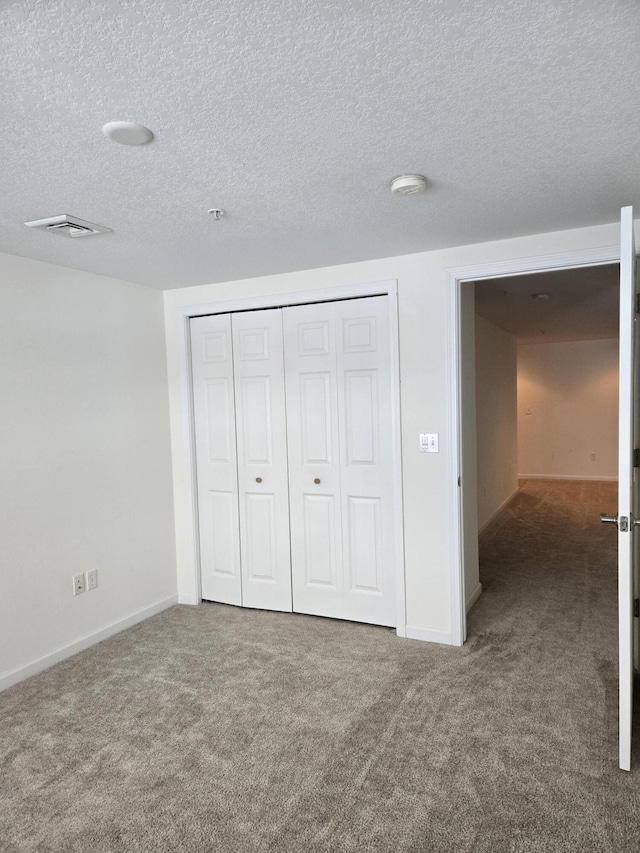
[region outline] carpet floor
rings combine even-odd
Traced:
[[[614,531],[598,522],[598,513],[617,506],[613,484],[525,480],[517,497],[480,537],[483,594],[469,615],[468,641],[462,650],[399,639],[388,629],[295,615],[245,610],[226,606],[174,607],[0,694],[0,851],[53,851],[86,853],[152,851],[276,853],[294,851],[443,853],[521,851],[638,851],[640,847],[640,754],[631,774],[617,770],[616,560]]]

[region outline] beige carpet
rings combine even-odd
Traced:
[[[248,851],[408,851],[412,853],[530,851],[638,851],[640,847],[640,754],[632,775],[617,770],[616,681],[615,531],[597,522],[599,510],[615,510],[615,491],[610,485],[527,481],[515,501],[481,538],[483,595],[469,618],[469,641],[462,650],[400,640],[389,629],[214,605],[174,608],[0,695],[0,851]]]

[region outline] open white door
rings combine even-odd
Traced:
[[[634,584],[638,532],[638,468],[634,468],[634,448],[637,447],[637,418],[636,369],[637,349],[635,345],[636,319],[636,262],[632,207],[624,207],[621,212],[620,307],[619,449],[618,516],[601,516],[602,520],[618,522],[618,607],[619,629],[619,767],[625,770],[631,770],[631,745],[634,662],[633,658]]]

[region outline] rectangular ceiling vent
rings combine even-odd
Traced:
[[[56,233],[63,234],[69,237],[76,237],[87,236],[92,234],[109,233],[112,229],[83,220],[77,217],[66,214],[56,216],[27,222],[23,223],[28,226]]]

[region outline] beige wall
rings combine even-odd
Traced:
[[[559,477],[590,479],[617,479],[618,409],[618,340],[598,340],[558,343],[519,345],[518,350],[518,432],[519,436],[518,469],[520,476]]]
[[[162,294],[141,286],[7,255],[0,255],[0,442],[1,452],[0,527],[0,686],[5,686],[63,656],[65,651],[83,640],[163,603],[176,593],[175,559]],[[97,567],[100,587],[77,597],[72,596],[72,575]]]
[[[450,381],[449,358],[451,315],[447,285],[447,269],[617,245],[619,227],[612,225],[518,238],[490,243],[251,279],[165,291],[167,346],[171,410],[179,588],[188,599],[196,560],[193,544],[192,494],[189,476],[190,460],[187,451],[187,397],[181,380],[180,366],[184,355],[177,327],[180,310],[197,310],[202,306],[242,298],[393,279],[398,281],[403,466],[403,486],[407,625],[413,636],[448,642],[451,636],[452,614],[452,548],[458,534],[454,524],[454,503],[457,499],[457,462],[455,450],[448,444],[452,395],[458,393]],[[418,453],[419,432],[439,432],[441,440],[439,455]]]
[[[517,429],[517,359],[515,338],[477,315],[475,332],[477,408],[476,407],[477,435],[478,524],[480,531],[517,491],[517,454],[518,450]]]

